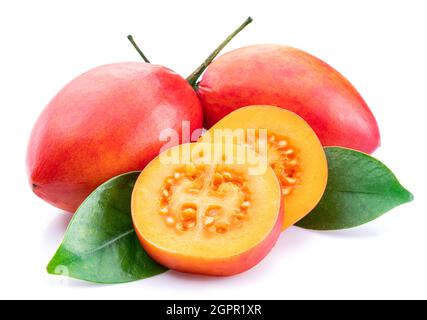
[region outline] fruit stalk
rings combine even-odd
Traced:
[[[250,17],[248,17],[242,25],[241,25],[221,43],[208,57],[191,75],[187,77],[187,80],[193,88],[197,86],[196,85],[197,81],[202,74],[209,65],[228,43],[241,31],[254,20]]]
[[[146,63],[150,63],[150,61],[148,59],[139,47],[134,40],[133,36],[132,35],[128,35],[127,37],[128,39],[139,54]]]

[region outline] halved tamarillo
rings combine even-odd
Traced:
[[[313,130],[301,117],[290,111],[275,106],[249,106],[237,110],[226,116],[216,124],[202,137],[202,141],[208,141],[219,142],[225,138],[234,143],[245,143],[253,146],[258,152],[265,151],[269,163],[276,174],[281,184],[283,197],[285,198],[286,210],[284,217],[283,229],[287,228],[301,219],[313,209],[321,198],[326,187],[328,174],[327,161],[321,143]],[[260,143],[260,132],[265,132],[265,144]],[[251,131],[258,140],[250,139]],[[264,146],[263,150],[259,149]]]
[[[280,233],[283,220],[282,199],[278,180],[274,172],[258,154],[245,146],[198,143],[176,146],[163,153],[147,165],[136,182],[132,198],[132,215],[135,228],[142,245],[151,257],[168,268],[184,272],[221,276],[233,275],[251,268],[264,258],[274,245]]]

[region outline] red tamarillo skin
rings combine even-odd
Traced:
[[[167,68],[146,63],[119,63],[99,67],[81,75],[71,82],[57,94],[44,110],[34,127],[29,144],[27,156],[27,167],[30,183],[35,193],[44,200],[59,208],[73,213],[89,194],[101,184],[114,176],[127,172],[141,169],[158,154],[165,142],[159,140],[160,133],[167,128],[171,128],[181,135],[182,121],[189,121],[192,130],[202,127],[203,121],[202,109],[198,97],[186,80]]]
[[[307,53],[297,49],[279,45],[255,45],[235,50],[223,55],[214,61],[207,69],[199,84],[198,93],[203,105],[205,118],[205,126],[209,128],[232,111],[241,107],[252,105],[274,105],[293,111],[305,119],[315,131],[324,146],[341,146],[358,150],[371,154],[380,144],[380,136],[377,123],[372,113],[361,96],[347,79],[326,63]]]

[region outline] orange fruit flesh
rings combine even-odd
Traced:
[[[284,217],[283,230],[296,223],[311,211],[320,200],[326,187],[328,172],[326,156],[318,138],[310,126],[299,115],[287,110],[272,106],[248,106],[232,112],[217,123],[202,137],[200,141],[217,143],[221,141],[230,140],[230,129],[234,134],[229,142],[240,144],[247,144],[260,153],[262,144],[258,143],[262,133],[265,137],[265,152],[269,163],[275,172],[280,182],[283,196],[286,204],[286,211]],[[255,139],[249,139],[252,130],[255,134]]]
[[[282,217],[280,185],[272,169],[266,163],[263,171],[254,173],[255,166],[261,164],[261,159],[255,152],[243,146],[230,146],[233,153],[241,152],[247,154],[243,158],[226,156],[223,146],[217,148],[210,144],[199,143],[182,145],[170,149],[155,159],[144,169],[136,183],[132,198],[132,217],[139,239],[146,250],[155,260],[169,268],[185,272],[224,276],[243,272],[256,264],[270,251],[280,234]],[[257,160],[249,162],[248,158]]]

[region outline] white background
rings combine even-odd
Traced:
[[[427,56],[427,1],[247,1],[112,1],[100,0],[48,1],[0,1],[0,133],[1,143],[0,298],[83,298],[192,299],[245,298],[264,299],[297,298],[427,298],[427,259],[426,176]],[[291,45],[308,51],[329,63],[349,78],[370,105],[379,123],[382,134],[382,145],[375,155],[386,163],[415,196],[415,201],[396,209],[374,222],[353,230],[337,232],[315,232],[293,228],[284,233],[271,254],[258,266],[246,273],[231,278],[211,278],[170,272],[150,279],[126,285],[102,286],[47,275],[44,268],[61,241],[69,216],[50,206],[33,195],[26,181],[25,152],[30,131],[39,113],[55,93],[72,78],[89,69],[106,63],[126,61],[139,61],[139,57],[127,41],[126,34],[132,33],[152,62],[165,65],[186,76],[249,14],[255,21],[229,45],[226,50],[257,43],[277,43]]]

